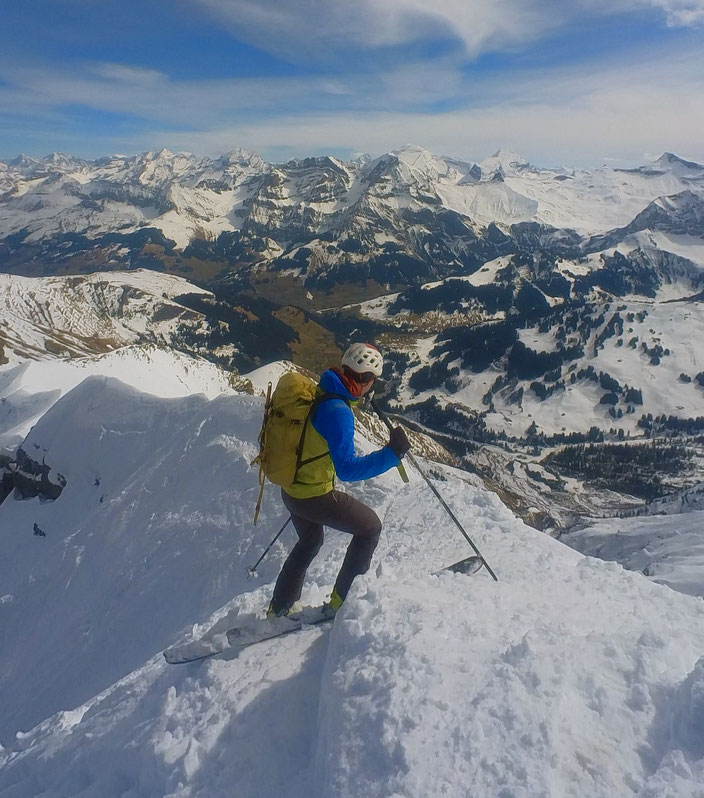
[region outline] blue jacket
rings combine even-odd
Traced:
[[[353,438],[354,432],[354,418],[350,407],[341,399],[329,399],[319,404],[312,423],[316,431],[326,440],[335,470],[341,481],[357,481],[374,477],[398,465],[400,460],[388,445],[366,456],[359,456],[355,454]],[[347,390],[338,375],[332,371],[327,371],[322,375],[319,385],[324,392],[345,395],[351,402],[356,400]]]

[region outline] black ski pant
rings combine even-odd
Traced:
[[[303,499],[294,498],[282,491],[282,499],[290,514],[299,539],[285,562],[276,583],[272,600],[272,608],[276,613],[286,609],[300,598],[307,569],[323,544],[325,526],[353,535],[334,587],[341,598],[345,598],[355,577],[367,571],[381,532],[381,523],[376,513],[364,504],[348,494],[335,490],[321,496]]]

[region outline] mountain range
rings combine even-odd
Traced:
[[[699,798],[704,782],[704,617],[701,537],[704,460],[704,365],[702,167],[669,154],[637,170],[544,170],[505,150],[475,165],[409,147],[373,160],[308,159],[275,166],[240,150],[214,160],[164,152],[92,162],[60,155],[0,164],[0,795],[14,798],[205,797],[500,796]],[[387,361],[378,399],[410,437],[415,458],[405,485],[395,471],[344,488],[377,511],[384,528],[371,570],[357,580],[333,623],[187,666],[166,665],[162,649],[228,628],[250,612],[261,616],[295,535],[286,528],[252,577],[249,569],[287,519],[275,489],[266,489],[259,525],[251,524],[259,487],[254,460],[267,385],[287,371],[319,372],[337,360],[350,338],[378,342]],[[302,600],[315,606],[328,597],[349,540],[331,530],[307,577]],[[450,507],[499,577],[437,572],[470,552],[445,509]],[[366,455],[387,441],[387,428],[362,404],[356,408],[355,448]]]
[[[239,148],[213,160],[165,150],[89,161],[56,154],[38,160],[24,156],[0,165],[0,264],[4,271],[43,273],[101,267],[126,268],[157,263],[197,279],[228,275],[254,265],[305,275],[308,287],[328,288],[335,274],[338,282],[406,283],[463,268],[470,271],[483,261],[537,243],[575,251],[584,238],[627,227],[657,198],[684,195],[673,202],[688,205],[704,185],[704,168],[667,153],[650,166],[631,170],[603,168],[591,171],[536,168],[517,155],[503,150],[477,164],[439,156],[412,145],[375,159],[365,158],[346,163],[331,157],[309,158],[273,165]],[[680,217],[685,229],[693,220],[684,209],[671,206],[664,213]]]
[[[702,332],[701,296],[704,291],[704,167],[670,153],[638,169],[543,169],[504,149],[476,164],[409,146],[383,156],[346,163],[327,156],[272,165],[239,148],[214,160],[164,151],[89,161],[56,154],[44,159],[19,158],[0,167],[0,289],[0,360],[94,354],[129,344],[153,343],[204,357],[232,371],[246,371],[283,358],[318,372],[334,360],[353,335],[377,341],[387,354],[385,405],[435,437],[461,461],[513,496],[523,517],[562,527],[566,518],[548,508],[556,503],[571,512],[595,508],[581,484],[599,482],[598,453],[584,447],[617,444],[633,460],[633,445],[661,440],[672,470],[645,463],[634,474],[610,474],[608,486],[643,501],[695,486],[700,478],[704,358],[694,342]]]

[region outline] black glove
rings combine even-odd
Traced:
[[[403,428],[397,427],[390,430],[389,446],[394,452],[399,459],[402,459],[406,453],[410,450],[411,446],[409,441]]]

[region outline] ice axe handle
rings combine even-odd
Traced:
[[[370,399],[370,403],[373,409],[391,432],[393,428],[392,425],[385,413],[381,410],[375,397],[371,395]],[[409,479],[403,462],[400,462],[397,468],[403,482],[408,484]]]

